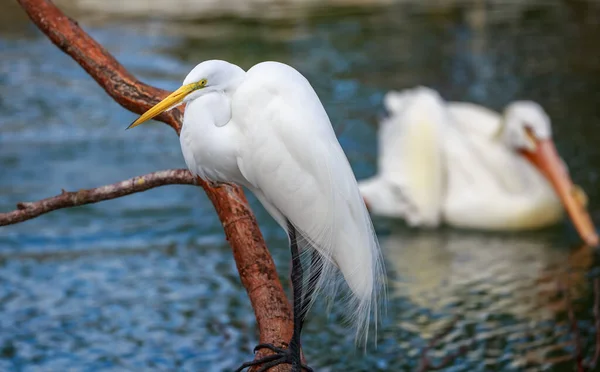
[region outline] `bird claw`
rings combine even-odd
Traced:
[[[281,354],[285,353],[286,351],[287,350],[280,347],[277,347],[272,344],[268,344],[266,343],[264,344],[260,344],[256,345],[252,352],[256,353],[259,350],[264,349],[268,349],[276,353]]]
[[[248,362],[244,363],[234,372],[240,372],[246,368],[258,365],[263,365],[255,372],[265,372],[271,368],[281,364],[292,364],[292,372],[300,372],[304,370],[308,372],[314,372],[313,369],[302,363],[298,368],[294,363],[294,357],[289,349],[280,348],[270,344],[259,344],[254,349],[254,353],[261,349],[268,349],[276,353]]]
[[[215,181],[207,180],[208,185],[212,188],[231,187],[235,187],[236,185],[235,183],[227,182]]]
[[[208,185],[212,188],[218,188],[224,185],[223,184],[223,183],[215,181],[209,180],[207,180]]]

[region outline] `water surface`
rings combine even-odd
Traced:
[[[386,91],[422,84],[439,90],[447,100],[468,100],[497,109],[518,98],[539,101],[551,115],[557,147],[569,165],[573,179],[589,193],[591,217],[600,222],[600,193],[597,186],[600,157],[600,48],[600,8],[582,1],[548,2],[505,2],[461,2],[437,6],[418,6],[405,3],[383,8],[364,8],[278,21],[228,19],[179,22],[150,18],[104,21],[82,19],[82,25],[140,79],[166,89],[175,89],[194,64],[206,59],[226,59],[245,68],[268,58],[293,65],[310,79],[328,111],[359,179],[375,173],[377,119],[383,114],[381,101]],[[135,371],[194,370],[228,371],[250,357],[256,338],[253,314],[212,206],[200,189],[186,186],[169,186],[111,201],[55,212],[15,226],[0,227],[0,371]],[[414,370],[429,339],[453,321],[453,328],[430,354],[438,359],[466,344],[469,351],[454,361],[449,371],[530,370],[573,371],[572,363],[565,358],[573,351],[560,284],[569,287],[588,355],[594,338],[591,281],[600,271],[596,252],[578,246],[577,236],[567,222],[543,231],[520,234],[492,234],[444,229],[436,231],[409,230],[401,222],[374,219],[389,267],[389,313],[378,335],[378,349],[370,348],[366,357],[354,348],[353,333],[340,325],[336,310],[328,318],[320,302],[312,313],[303,336],[306,358],[317,371],[387,371]],[[11,210],[18,201],[29,201],[57,194],[62,188],[73,190],[98,186],[152,171],[185,166],[174,132],[157,122],[129,132],[123,129],[136,117],[118,106],[73,62],[39,33],[11,2],[0,28],[0,210]],[[249,197],[284,283],[288,285],[289,256],[286,237],[253,197]]]

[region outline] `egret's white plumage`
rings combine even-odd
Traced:
[[[437,226],[443,222],[459,227],[495,230],[519,230],[543,227],[558,222],[563,215],[562,199],[585,241],[597,243],[597,236],[586,212],[573,195],[580,192],[572,187],[564,162],[557,156],[551,141],[551,129],[549,117],[538,104],[528,101],[516,101],[507,106],[503,115],[470,103],[447,103],[432,89],[420,87],[399,92],[389,92],[383,101],[390,115],[380,124],[378,172],[375,177],[360,182],[359,187],[371,211],[376,214],[403,218],[412,226]]]
[[[209,181],[235,182],[248,188],[282,227],[287,230],[289,221],[300,235],[299,244],[303,254],[316,250],[323,258],[322,274],[317,283],[316,291],[336,290],[336,277],[339,270],[350,289],[350,302],[346,308],[356,325],[358,332],[366,337],[370,315],[375,309],[383,282],[384,275],[378,242],[352,170],[332,128],[329,118],[318,97],[309,83],[298,71],[282,63],[272,62],[259,63],[245,72],[239,67],[224,61],[212,60],[200,63],[186,77],[180,90],[186,93],[185,99],[177,101],[177,92],[173,93],[173,102],[187,102],[180,139],[183,155],[190,171]]]

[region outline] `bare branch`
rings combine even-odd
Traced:
[[[178,184],[199,185],[198,179],[187,170],[181,169],[174,170],[166,170],[135,177],[124,181],[91,189],[69,192],[62,190],[61,194],[56,196],[33,202],[22,202],[17,204],[18,209],[10,212],[0,213],[0,226],[10,225],[34,218],[46,213],[59,209],[72,207],[104,201],[143,191],[160,186],[172,184]]]
[[[141,114],[164,98],[169,92],[148,85],[139,81],[130,73],[102,46],[81,29],[76,21],[65,15],[51,2],[47,0],[18,0],[30,18],[43,33],[47,35],[54,44],[80,64],[89,75],[118,103],[130,111]],[[179,107],[160,115],[155,119],[166,123],[179,133],[181,126],[183,108]]]
[[[278,346],[285,345],[291,337],[292,331],[291,308],[277,274],[272,258],[267,249],[255,218],[240,187],[229,185],[214,188],[199,179],[199,184],[203,187],[213,204],[224,227],[226,237],[231,246],[241,280],[251,300],[257,321],[261,343],[271,343]],[[82,30],[77,23],[65,15],[49,0],[18,0],[30,18],[42,32],[46,34],[54,44],[80,64],[115,101],[133,112],[142,113],[166,96],[167,92],[147,85],[137,80],[100,45]],[[156,119],[165,122],[179,134],[183,109],[179,107],[157,117]],[[275,371],[289,370],[289,365],[271,369]]]

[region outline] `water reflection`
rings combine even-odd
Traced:
[[[455,320],[454,330],[442,339],[441,346],[434,355],[441,357],[457,350],[462,344],[469,347],[467,357],[474,366],[484,361],[486,368],[521,368],[547,365],[572,358],[568,352],[573,346],[566,319],[567,304],[564,291],[575,304],[590,296],[588,270],[597,263],[595,250],[585,246],[561,249],[536,236],[499,236],[451,231],[435,234],[426,231],[416,232],[403,232],[399,234],[392,234],[382,241],[389,269],[394,272],[389,283],[391,298],[409,301],[413,317],[402,316],[397,327],[425,339],[432,339]],[[593,325],[587,321],[585,334],[594,334]],[[583,306],[583,313],[589,313],[590,308]]]

